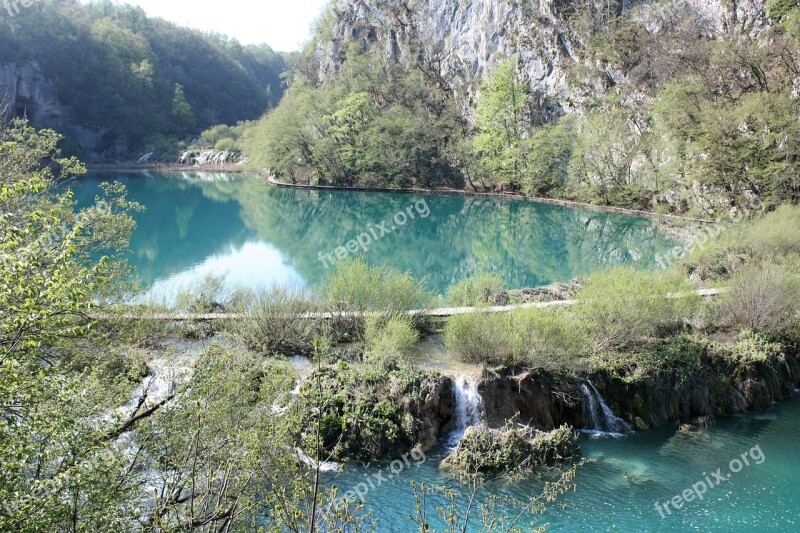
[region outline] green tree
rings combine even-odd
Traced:
[[[187,99],[182,85],[176,82],[174,90],[172,101],[171,115],[175,121],[172,126],[179,132],[189,131],[193,127],[195,122],[193,110]]]
[[[523,177],[522,190],[526,195],[535,196],[555,196],[560,194],[567,184],[569,173],[569,163],[575,147],[575,122],[573,118],[565,116],[555,126],[545,126],[535,131],[527,141],[527,174]]]
[[[123,189],[111,186],[95,206],[75,213],[71,195],[59,186],[68,178],[84,171],[75,160],[61,158],[56,148],[59,137],[52,132],[37,132],[21,121],[0,129],[0,213],[0,305],[4,309],[0,322],[0,502],[0,530],[116,529],[133,512],[132,485],[126,475],[118,476],[126,459],[119,450],[108,447],[108,427],[94,423],[120,401],[114,393],[133,386],[122,372],[112,383],[98,383],[94,371],[66,372],[67,357],[58,344],[65,339],[86,335],[93,322],[87,317],[112,284],[125,272],[121,257],[134,223],[127,213],[136,206],[126,201]]]
[[[490,78],[484,85],[477,109],[477,133],[475,137],[475,147],[479,155],[479,160],[488,172],[513,188],[518,188],[521,182],[521,176],[525,174],[527,165],[524,150],[523,135],[526,130],[525,108],[527,104],[528,86],[519,80],[513,60],[506,60],[499,65]]]

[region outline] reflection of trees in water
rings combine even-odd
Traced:
[[[395,268],[428,277],[431,287],[441,290],[475,272],[495,272],[511,286],[530,286],[568,279],[607,265],[633,261],[645,267],[654,265],[654,255],[671,243],[650,221],[613,214],[568,209],[556,206],[498,199],[455,196],[425,196],[431,213],[427,219],[417,219],[373,244],[365,257],[368,262],[388,264]],[[290,258],[290,264],[308,280],[318,282],[327,273],[317,257],[319,252],[327,253],[353,239],[372,225],[385,221],[422,198],[414,195],[280,189],[270,189],[253,182],[242,185],[240,199],[245,223]]]
[[[317,254],[331,252],[383,221],[391,222],[392,217],[422,199],[430,206],[430,217],[409,221],[407,225],[371,244],[365,259],[372,264],[383,263],[419,277],[428,276],[430,287],[443,292],[450,285],[477,272],[494,272],[512,287],[532,286],[571,278],[607,265],[632,262],[651,267],[655,253],[672,244],[651,222],[619,215],[568,209],[556,206],[483,197],[447,196],[423,196],[404,194],[274,189],[257,180],[226,180],[216,181],[136,177],[125,179],[131,198],[145,204],[149,210],[138,217],[139,225],[132,244],[141,279],[147,283],[177,273],[257,238],[270,244],[283,254],[286,263],[312,284],[322,281],[328,274]],[[81,188],[81,196],[93,198],[98,186]]]

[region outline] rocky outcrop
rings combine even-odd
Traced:
[[[58,100],[53,84],[47,80],[37,62],[29,62],[21,64],[11,63],[0,65],[0,107],[5,106],[10,116],[27,117],[35,126],[58,129],[62,128],[68,120],[68,113]]]
[[[507,472],[530,471],[542,466],[552,465],[571,459],[579,453],[577,435],[571,427],[565,425],[549,432],[542,432],[529,427],[507,427],[503,429],[492,429],[485,426],[475,426],[468,429],[456,448],[442,462],[442,467],[452,469],[457,473],[469,475],[484,472]]]
[[[354,40],[366,48],[382,50],[385,56],[406,65],[421,59],[453,91],[466,98],[464,108],[468,116],[472,114],[478,81],[486,78],[502,60],[516,58],[519,75],[528,82],[532,93],[530,102],[534,121],[551,122],[564,113],[582,112],[587,97],[601,95],[623,81],[625,75],[581,56],[585,43],[574,21],[579,10],[606,11],[609,4],[596,4],[559,0],[543,0],[539,2],[523,2],[516,0],[404,0],[396,1],[338,0],[332,5],[325,31],[315,41],[313,68],[322,81],[335,76],[345,59],[348,43]],[[689,9],[704,21],[703,26],[709,35],[735,32],[756,35],[768,26],[763,0],[745,0],[731,3],[720,0],[675,0],[656,4],[635,0],[618,4],[620,11],[631,11],[652,32],[658,32],[664,23]],[[575,84],[572,79],[574,68],[579,67],[594,72],[593,83]]]
[[[316,428],[315,405],[322,405],[321,435],[324,446],[334,460],[354,459],[359,460],[394,459],[415,449],[427,452],[435,448],[452,424],[455,407],[454,385],[452,379],[437,373],[427,373],[407,368],[353,368],[343,365],[324,367],[303,383],[303,393],[309,399],[311,408],[306,413],[302,428]]]
[[[775,402],[793,397],[800,382],[800,359],[798,351],[789,346],[781,353],[754,360],[731,360],[719,346],[706,350],[699,366],[688,368],[666,366],[659,370],[640,372],[633,368],[621,373],[614,370],[604,370],[584,376],[560,375],[545,371],[529,371],[509,370],[491,374],[478,385],[485,405],[487,423],[493,427],[503,427],[508,420],[547,431],[566,423],[577,428],[590,429],[581,413],[586,411],[586,399],[580,388],[589,381],[600,393],[611,410],[636,429],[644,430],[699,416],[769,410]]]
[[[492,374],[483,380],[478,387],[484,402],[487,423],[492,427],[503,427],[508,421],[545,430],[553,429],[565,423],[575,427],[581,427],[581,409],[580,380],[543,371],[508,370]]]
[[[111,129],[102,127],[90,127],[78,124],[73,121],[67,108],[59,100],[53,82],[46,77],[38,63],[32,61],[19,64],[9,63],[0,66],[0,112],[4,112],[11,117],[26,118],[34,127],[42,129],[46,128],[55,130],[70,138],[86,155],[90,161],[96,161],[116,158],[127,152],[129,148],[124,138],[112,135]]]
[[[397,401],[402,409],[407,415],[410,428],[410,438],[412,447],[418,447],[427,452],[437,447],[440,440],[445,434],[454,417],[455,405],[454,383],[450,377],[439,375],[427,375],[420,385],[419,394],[415,397],[395,393],[392,399]]]

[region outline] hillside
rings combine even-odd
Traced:
[[[797,40],[800,15],[796,2],[748,0],[732,4],[713,0],[671,0],[656,2],[555,2],[423,0],[385,1],[336,0],[318,25],[316,36],[295,69],[293,86],[283,104],[252,133],[247,151],[256,166],[269,169],[287,180],[314,178],[339,184],[354,179],[386,186],[454,186],[485,190],[513,190],[533,196],[547,196],[707,217],[760,200],[773,204],[800,199],[798,176],[798,88],[800,81]]]
[[[46,0],[21,8],[17,14],[0,18],[0,99],[13,115],[27,117],[34,126],[53,128],[66,136],[65,148],[90,160],[105,160],[140,155],[147,145],[157,148],[198,133],[211,125],[255,119],[282,97],[281,73],[286,69],[290,56],[272,51],[268,46],[244,46],[221,35],[211,35],[177,26],[164,20],[148,18],[140,8],[115,5],[107,1],[83,5],[75,0]]]

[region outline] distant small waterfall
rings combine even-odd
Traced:
[[[484,405],[483,400],[478,390],[477,381],[473,378],[469,376],[462,376],[456,379],[454,388],[455,396],[455,423],[454,428],[448,439],[448,446],[453,447],[457,446],[467,429],[480,423]]]
[[[603,434],[617,435],[633,431],[632,427],[624,420],[616,416],[607,404],[602,396],[593,384],[587,379],[586,384],[582,385],[583,404],[582,405],[582,419],[584,428],[596,433]]]

